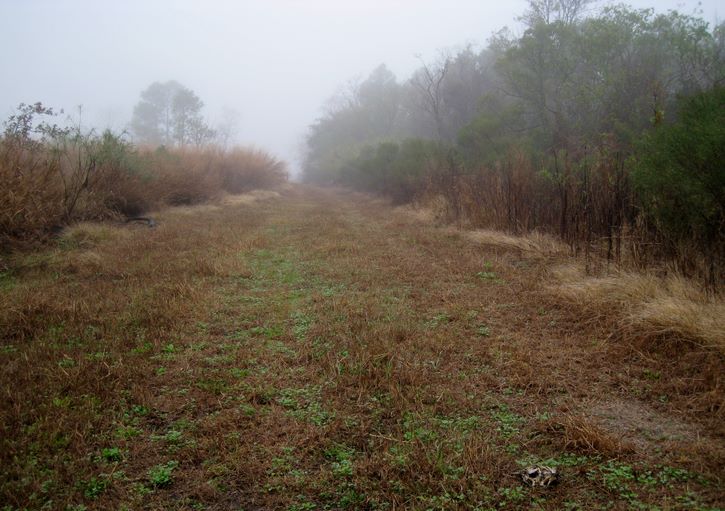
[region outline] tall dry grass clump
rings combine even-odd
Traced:
[[[0,243],[6,248],[19,243],[42,239],[77,221],[136,215],[167,205],[190,205],[214,199],[225,193],[239,193],[254,189],[275,187],[287,180],[286,165],[261,149],[239,148],[223,150],[215,146],[171,148],[136,148],[121,135],[106,131],[100,135],[81,132],[80,127],[64,128],[52,123],[55,112],[39,104],[21,105],[17,113],[4,122],[5,129],[0,139],[0,222]]]
[[[675,274],[664,277],[644,273],[618,272],[605,276],[588,276],[580,266],[568,265],[557,268],[553,273],[555,283],[549,288],[558,298],[584,308],[593,322],[616,316],[618,327],[617,335],[640,346],[647,346],[662,341],[684,342],[691,345],[725,354],[725,303],[720,295],[709,294],[691,280]]]
[[[244,192],[254,189],[264,189],[274,187],[286,181],[288,177],[285,163],[275,158],[263,150],[255,148],[235,148],[225,153],[219,169],[223,189],[229,193],[235,194]]]
[[[62,206],[62,195],[56,179],[57,163],[47,159],[45,154],[6,140],[0,146],[0,181],[3,185],[0,189],[0,242],[4,243],[11,239],[38,235],[60,220],[63,215]]]

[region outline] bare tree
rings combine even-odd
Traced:
[[[236,138],[238,134],[241,115],[238,111],[232,108],[225,107],[222,112],[220,120],[216,124],[215,130],[217,143],[224,149],[227,149],[232,141]]]
[[[437,135],[440,140],[449,140],[450,138],[443,119],[443,102],[442,85],[446,77],[451,61],[450,55],[442,54],[437,61],[431,64],[427,63],[419,56],[418,57],[422,65],[420,69],[411,78],[410,83],[419,95],[419,107],[434,119]]]
[[[543,23],[548,24],[557,21],[567,24],[577,21],[584,12],[586,6],[592,2],[592,0],[529,0],[529,8],[520,19],[531,28],[538,23]]]
[[[558,5],[558,19],[566,24],[571,24],[578,20],[584,13],[586,6],[592,2],[592,0],[559,0]]]

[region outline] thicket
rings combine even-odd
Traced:
[[[398,202],[444,197],[448,219],[518,233],[538,230],[559,235],[579,254],[597,252],[618,263],[642,266],[667,263],[688,274],[707,280],[712,287],[722,287],[724,273],[725,205],[725,92],[725,24],[711,28],[703,19],[673,11],[658,15],[651,9],[638,10],[622,5],[591,12],[581,0],[533,0],[521,20],[526,28],[519,37],[504,29],[493,37],[486,48],[478,53],[470,47],[423,65],[402,84],[384,66],[331,101],[324,116],[311,127],[304,177],[312,182],[334,182],[389,196]]]
[[[58,118],[52,109],[38,103],[33,105],[23,105],[5,122],[0,144],[0,248],[7,249],[20,243],[43,239],[70,223],[77,221],[132,216],[166,205],[194,204],[214,198],[223,193],[239,193],[250,189],[272,187],[288,179],[285,164],[261,150],[241,148],[226,150],[213,146],[164,148],[135,147],[121,135],[106,131],[100,134],[82,132],[80,127],[62,127],[53,122]]]

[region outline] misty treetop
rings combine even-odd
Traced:
[[[712,27],[698,16],[613,5],[595,10],[588,0],[530,0],[528,9],[519,19],[525,28],[519,36],[504,28],[490,38],[487,47],[479,51],[470,46],[422,63],[407,80],[400,81],[383,65],[330,102],[323,116],[310,127],[303,177],[312,182],[338,182],[405,201],[437,194],[445,195],[451,215],[467,214],[474,223],[515,231],[542,229],[558,233],[576,249],[585,250],[603,238],[608,256],[622,258],[622,240],[638,239],[641,246],[629,248],[641,259],[668,252],[687,266],[697,265],[694,259],[722,260],[725,223],[724,162],[708,153],[706,165],[678,164],[682,150],[663,151],[664,143],[702,153],[707,148],[725,146],[721,130],[714,129],[725,108],[721,91],[725,83],[725,23]],[[692,112],[705,113],[680,98],[695,98],[715,111],[700,123]],[[697,229],[682,228],[683,218],[697,218]],[[684,135],[696,128],[700,143]],[[631,185],[631,172],[637,168],[636,186]],[[658,175],[672,178],[666,185]],[[703,184],[717,188],[708,193]]]
[[[140,142],[151,145],[180,146],[193,145],[199,147],[212,140],[215,136],[215,131],[208,126],[203,117],[201,112],[204,105],[201,99],[190,89],[172,80],[165,82],[155,82],[142,92],[140,100],[135,107],[131,123],[132,130]]]

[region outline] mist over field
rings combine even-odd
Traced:
[[[1,511],[224,510],[325,511],[722,510],[725,501],[725,23],[719,17],[722,1],[472,0],[300,0],[196,1],[0,0],[0,471]]]
[[[140,93],[153,82],[175,80],[194,91],[205,104],[203,113],[211,126],[224,126],[238,143],[258,145],[290,163],[293,175],[299,173],[306,129],[322,114],[323,104],[350,80],[363,77],[383,62],[402,81],[420,65],[419,57],[430,61],[443,49],[459,48],[470,43],[482,49],[491,35],[506,26],[519,33],[524,29],[517,19],[525,10],[527,1],[462,0],[453,2],[409,0],[346,2],[327,0],[220,1],[198,2],[192,0],[147,2],[136,0],[120,2],[28,0],[20,2],[0,1],[0,57],[4,77],[0,84],[0,114],[5,119],[19,103],[41,102],[78,118],[77,105],[83,105],[83,124],[100,129],[127,130]],[[637,0],[628,3],[636,7],[654,7],[659,13],[673,8],[689,14],[700,8],[705,19],[712,22],[724,13],[719,1]],[[588,9],[598,9],[607,2],[597,2]]]

